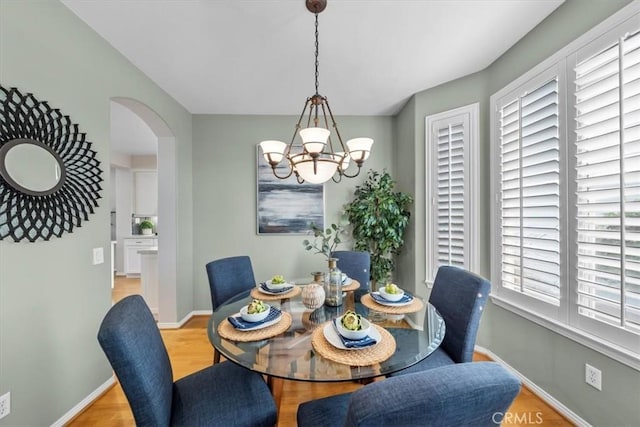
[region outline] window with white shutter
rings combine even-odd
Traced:
[[[560,284],[560,209],[559,188],[560,182],[558,78],[554,75],[551,79],[506,99],[499,109],[500,121],[500,151],[501,157],[500,204],[502,287],[558,305]]]
[[[453,265],[472,270],[477,269],[475,246],[474,227],[477,209],[475,203],[474,185],[479,180],[472,176],[478,161],[474,156],[478,130],[477,126],[478,103],[426,117],[427,197],[429,205],[427,216],[427,264],[427,282],[434,278],[438,267],[442,265]]]
[[[575,115],[575,154],[576,229],[575,244],[577,272],[577,311],[582,316],[640,334],[640,33],[625,35],[610,45],[583,59],[578,58],[573,75]]]
[[[448,265],[465,266],[464,235],[464,222],[465,218],[464,199],[464,146],[465,130],[463,122],[448,124],[436,129],[437,135],[437,193],[436,197],[437,223],[437,262],[441,265]]]
[[[492,299],[499,305],[638,369],[640,365],[640,3],[621,11],[493,95],[491,99],[491,186],[493,201],[491,214],[492,234]]]

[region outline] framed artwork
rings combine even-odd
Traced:
[[[324,229],[324,184],[298,183],[294,175],[286,179],[280,179],[274,176],[270,165],[264,159],[258,146],[257,149],[257,234],[308,234],[311,222]],[[286,175],[289,170],[284,160],[277,168],[279,175]]]

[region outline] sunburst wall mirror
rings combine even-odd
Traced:
[[[16,242],[23,240],[33,242],[62,236],[64,232],[71,233],[75,227],[80,227],[83,221],[87,221],[98,205],[103,178],[100,163],[86,138],[86,134],[79,131],[79,127],[58,109],[50,107],[46,101],[40,101],[29,93],[24,95],[16,88],[6,88],[0,84],[0,240],[11,238]]]

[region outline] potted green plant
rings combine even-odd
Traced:
[[[345,205],[345,213],[352,228],[352,235],[354,242],[354,249],[360,251],[369,251],[371,259],[371,270],[370,274],[372,281],[381,283],[389,278],[394,268],[394,261],[393,256],[399,254],[404,242],[404,234],[410,218],[409,206],[413,201],[412,196],[401,192],[394,191],[395,182],[385,170],[381,173],[370,170],[366,181],[356,188],[353,200]]]
[[[154,226],[152,222],[148,220],[145,220],[141,222],[139,226],[142,234],[145,235],[151,235],[153,230],[153,226]]]

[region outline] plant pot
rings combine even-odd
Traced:
[[[152,235],[152,229],[144,228],[146,229],[141,229],[142,235]]]

